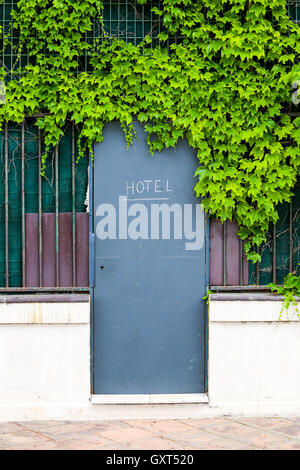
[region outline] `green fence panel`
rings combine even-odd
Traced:
[[[0,287],[6,287],[6,248],[5,211],[5,189],[7,183],[8,191],[8,245],[9,287],[22,287],[22,162],[21,158],[22,146],[22,126],[8,125],[8,153],[7,158],[8,178],[6,184],[5,177],[5,142],[4,133],[0,132],[0,146],[1,150],[0,163]],[[25,124],[24,139],[25,164],[24,169],[25,191],[25,213],[39,213],[39,179],[41,179],[42,195],[42,212],[55,212],[55,175],[54,152],[49,152],[46,163],[46,176],[41,178],[39,170],[38,130],[30,120]],[[72,128],[69,124],[59,146],[59,177],[58,182],[59,212],[72,212],[73,204],[72,181],[72,149],[76,149],[76,141],[72,142]],[[75,166],[75,212],[86,212],[86,199],[88,183],[88,158],[83,156]],[[77,159],[77,150],[73,158]]]
[[[278,209],[279,219],[275,227],[272,225],[268,233],[266,242],[260,247],[260,251],[262,258],[260,265],[249,264],[249,276],[250,284],[267,285],[275,280],[277,284],[282,284],[285,276],[291,271],[295,271],[299,272],[300,254],[300,180],[296,185],[291,205],[287,204],[282,204]]]

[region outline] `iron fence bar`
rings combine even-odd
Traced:
[[[137,23],[135,19],[134,24],[134,44],[136,47],[137,43]]]
[[[161,32],[161,21],[159,21],[158,24],[158,36]],[[160,11],[161,7],[160,0],[159,0],[159,4],[158,7]],[[168,51],[169,49],[169,40],[168,38],[167,45]],[[159,45],[160,47],[160,42]]]
[[[243,259],[243,242],[240,238],[239,243],[239,280],[241,287],[243,284],[243,270],[244,266]]]
[[[14,66],[14,48],[13,31],[13,21],[14,20],[10,19],[11,23],[10,36],[10,53],[11,67],[13,70]]]
[[[128,27],[126,24],[125,31],[125,39],[127,43],[128,41]],[[125,6],[126,10],[126,18],[128,18],[128,3],[127,1]]]
[[[223,285],[226,286],[227,284],[227,222],[226,220],[223,224]]]
[[[5,164],[5,276],[6,288],[10,287],[9,286],[9,224],[8,226],[9,217],[8,184],[8,125],[6,122],[4,127],[5,139],[5,148],[4,152]]]
[[[258,262],[256,262],[256,284],[259,285],[260,281],[260,263]],[[259,249],[257,251],[259,254]]]
[[[293,244],[293,204],[291,200],[289,207],[289,271],[290,273],[293,272],[293,253],[294,249]]]
[[[210,290],[215,292],[218,291],[226,291],[230,292],[239,291],[271,291],[271,290],[268,286],[246,285],[242,285],[244,286],[237,285],[239,286],[210,286]]]
[[[75,167],[75,127],[73,122],[72,127],[72,284],[74,288],[76,285],[76,190]]]
[[[21,205],[22,235],[22,284],[24,288],[26,285],[26,233],[25,220],[25,124],[23,120],[22,124],[21,149]]]
[[[59,279],[59,173],[58,150],[58,145],[56,145],[55,150],[55,237],[56,241],[55,245],[56,257],[55,255],[56,275],[56,287],[59,287],[60,280]]]
[[[9,289],[9,293],[14,292],[20,293],[35,292],[89,292],[90,288],[83,288],[75,287],[77,288],[69,287],[10,287]],[[8,293],[7,288],[1,287],[0,289],[0,293]]]
[[[121,39],[120,22],[120,12],[121,14],[120,0],[118,0],[117,3],[117,30],[116,34],[118,39]]]
[[[145,36],[145,23],[143,20],[142,22],[141,35],[143,39]],[[145,16],[145,6],[143,5],[141,5],[142,9],[142,18],[146,17]],[[152,25],[152,10],[150,13],[151,23],[151,27]],[[152,48],[152,43],[151,45],[151,50]],[[151,5],[152,7],[152,3],[151,1]]]
[[[276,238],[277,226],[275,223],[273,226],[273,252],[272,267],[273,283],[276,283],[277,279],[276,259],[277,257],[277,240]]]
[[[42,287],[43,285],[43,247],[42,226],[42,178],[41,171],[42,167],[41,156],[41,132],[38,127],[38,212],[39,210],[38,217],[39,243],[39,286]]]
[[[5,7],[3,4],[2,9],[2,27],[6,28],[5,27]],[[2,66],[5,66],[5,49],[6,48],[2,47]],[[3,36],[6,32],[7,31],[2,31],[2,38]]]
[[[110,12],[110,16],[109,14],[110,21],[109,34],[112,34],[111,26],[112,16],[112,2],[110,2],[109,6]]]

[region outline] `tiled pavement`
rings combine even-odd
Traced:
[[[26,422],[0,423],[0,450],[101,450],[214,450],[249,450],[253,449],[274,450],[300,450],[300,418],[218,418],[211,419],[170,420],[152,421],[125,421],[53,422]]]

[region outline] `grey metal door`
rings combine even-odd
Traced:
[[[119,124],[113,123],[105,127],[103,143],[95,145],[94,174],[93,178],[94,192],[94,317],[93,322],[94,394],[171,394],[204,392],[205,359],[204,306],[206,261],[205,256],[205,220],[199,201],[195,198],[193,190],[196,161],[195,152],[183,141],[175,148],[150,156],[146,142],[146,135],[141,125],[135,124],[138,140],[127,150]]]

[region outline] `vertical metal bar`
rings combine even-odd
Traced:
[[[145,37],[145,8],[144,4],[140,6],[142,7],[141,29],[141,38],[138,38],[138,39],[137,43]],[[151,31],[152,23],[152,10],[150,13],[150,21],[151,21],[150,25],[150,29]],[[153,47],[151,40],[151,51]]]
[[[10,52],[10,71],[12,71],[14,66],[14,45],[13,28],[13,20],[14,19],[10,18],[11,23],[10,34],[10,47],[11,45]],[[3,5],[4,7],[5,9],[5,5]]]
[[[259,285],[260,283],[260,264],[258,261],[256,264],[256,284]],[[259,252],[259,247],[257,250],[258,254]]]
[[[243,242],[240,238],[239,243],[239,282],[242,287],[243,284],[243,270],[244,266],[243,259]]]
[[[2,17],[2,23],[4,30],[2,33],[3,35],[7,33],[5,26],[6,26],[5,17],[5,7],[3,4]],[[5,57],[5,53],[6,49],[5,40],[3,39],[2,56],[2,66],[4,67],[6,64]]]
[[[42,226],[42,194],[41,159],[41,133],[39,128],[38,131],[38,204],[39,210],[38,223],[39,229],[38,227],[39,233],[39,287],[43,286],[43,249]]]
[[[22,283],[23,287],[26,287],[26,256],[25,247],[26,243],[25,222],[25,124],[23,120],[22,125],[21,148],[21,209],[22,215],[21,213],[22,221]]]
[[[5,139],[5,153],[4,157],[5,161],[5,270],[6,288],[10,287],[9,286],[9,227],[8,223],[9,219],[8,194],[8,125],[6,122],[4,127]]]
[[[84,72],[87,72],[88,56],[87,58],[88,53],[87,49],[84,53]],[[89,41],[88,34],[89,33],[85,32],[85,40],[87,44]],[[79,69],[78,65],[77,66],[77,76],[78,74]],[[77,64],[80,62],[78,60]]]
[[[121,35],[120,34],[120,12],[121,14],[120,0],[118,0],[117,5],[117,20],[116,18],[117,24],[117,30],[116,35],[117,39],[120,39]]]
[[[204,353],[204,372],[205,370],[204,379],[205,391],[208,392],[208,345],[209,333],[208,328],[209,324],[208,319],[208,305],[206,301],[204,304],[204,337],[205,350]],[[206,271],[206,293],[208,292],[210,283],[210,265],[209,261],[210,249],[210,223],[208,215],[205,215],[205,224],[206,228],[205,233],[205,249]]]
[[[95,330],[94,325],[94,320],[95,316],[94,311],[94,272],[95,268],[94,247],[94,168],[92,159],[92,155],[90,152],[89,159],[89,180],[88,178],[89,186],[89,280],[90,290],[91,312],[91,324],[92,326],[90,330],[91,352],[91,393],[94,389],[94,361],[95,357],[94,350],[95,339],[94,334]]]
[[[76,190],[75,167],[75,128],[73,122],[72,127],[72,284],[74,288],[76,285]]]
[[[90,152],[89,157],[89,162],[88,177],[89,185],[88,189],[89,193],[89,202],[88,207],[89,215],[88,213],[89,219],[89,230],[90,237],[89,266],[89,285],[91,289],[95,287],[94,283],[95,275],[94,242],[94,183],[94,163],[92,157],[92,152]]]
[[[206,287],[208,291],[210,284],[210,220],[207,214],[205,214],[205,238],[206,246],[205,244],[206,249],[205,251],[206,269]]]
[[[55,150],[55,222],[56,244],[56,287],[59,287],[60,280],[59,279],[59,175],[58,154],[58,145],[56,145]]]
[[[158,21],[158,36],[161,32],[161,20],[159,16]],[[168,50],[169,50],[169,40],[168,38],[167,43],[166,45]],[[161,43],[160,41],[158,42],[159,48],[160,50],[161,48]],[[158,9],[159,8],[160,10],[160,0],[159,1]]]
[[[137,13],[135,10],[134,17],[134,44],[136,47],[137,43],[137,23],[136,25],[137,21]]]
[[[290,202],[289,211],[289,272],[293,272],[293,254],[294,250],[293,241],[293,204],[294,203]]]
[[[274,224],[273,229],[273,264],[273,283],[276,283],[277,279],[277,240],[276,238],[277,226],[278,225]]]
[[[125,36],[126,36],[125,38],[127,44],[128,41],[128,30],[129,26],[128,19],[129,15],[128,17],[128,2],[126,2],[126,7],[125,5],[126,10],[126,14],[125,27]]]
[[[226,286],[227,284],[227,222],[226,220],[223,224],[223,285]]]
[[[109,5],[110,10],[109,23],[109,34],[111,35],[113,34],[112,29],[112,2],[110,2]]]

